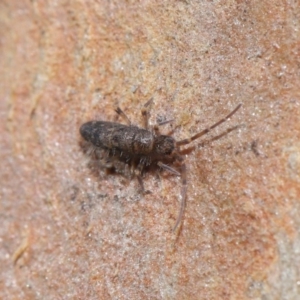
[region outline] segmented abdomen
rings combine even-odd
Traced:
[[[140,155],[145,155],[151,153],[153,146],[153,142],[154,138],[152,133],[150,131],[133,126],[127,126],[122,124],[110,122],[100,121],[91,121],[84,124],[80,127],[80,132],[83,138],[91,143],[95,146],[102,148],[111,149],[117,149],[131,154]]]

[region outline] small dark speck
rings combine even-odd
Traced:
[[[78,187],[74,185],[73,187],[72,185],[70,199],[72,202],[76,200],[77,197],[79,192],[79,188]]]
[[[257,148],[257,141],[255,140],[256,141],[252,141],[251,145],[251,149],[256,156],[259,156],[260,155]]]

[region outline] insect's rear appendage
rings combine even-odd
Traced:
[[[186,204],[187,184],[187,180],[186,167],[183,156],[180,155],[180,146],[186,145],[206,134],[210,131],[224,122],[234,115],[241,106],[241,103],[228,115],[211,126],[196,134],[189,138],[179,141],[168,135],[161,135],[157,125],[150,128],[149,121],[149,107],[152,102],[151,98],[144,106],[142,110],[142,114],[144,122],[144,128],[133,126],[130,120],[122,110],[118,107],[115,111],[125,120],[128,125],[124,125],[119,123],[100,121],[91,121],[84,124],[80,127],[80,132],[83,138],[95,147],[105,150],[112,156],[121,160],[128,164],[135,170],[134,174],[137,178],[142,190],[144,191],[142,176],[144,169],[152,165],[155,165],[177,176],[181,176],[181,204],[179,213],[172,231],[177,229],[182,222]],[[179,172],[167,164],[177,161],[180,165]],[[170,122],[169,120],[158,125],[163,125]]]

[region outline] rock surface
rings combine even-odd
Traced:
[[[0,4],[0,160],[0,203],[0,299],[278,299],[299,299],[300,265],[300,123],[299,113],[300,47],[300,9],[296,2],[290,1],[104,1],[30,1],[2,0]],[[114,106],[119,105],[134,123],[141,124],[140,109],[152,96],[154,100],[150,121],[174,119],[173,123],[163,126],[162,132],[174,131],[174,138],[181,139],[188,137],[221,119],[240,102],[243,106],[236,115],[199,141],[195,141],[184,154],[188,170],[188,197],[185,217],[180,231],[175,234],[171,230],[178,214],[180,197],[180,178],[164,173],[147,173],[143,184],[153,193],[143,196],[138,192],[138,182],[116,174],[92,173],[86,156],[80,146],[79,126],[90,119],[115,120]]]

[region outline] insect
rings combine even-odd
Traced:
[[[152,99],[150,99],[144,106],[141,112],[144,120],[144,128],[134,126],[124,112],[118,106],[115,111],[126,121],[126,125],[114,122],[100,121],[91,121],[83,124],[80,128],[80,133],[83,138],[97,148],[105,151],[109,157],[113,157],[124,162],[131,167],[134,176],[136,176],[144,192],[142,178],[143,172],[151,166],[157,166],[177,176],[181,176],[181,204],[179,212],[173,231],[180,225],[183,217],[186,204],[187,184],[187,176],[186,167],[183,156],[180,153],[180,147],[188,144],[204,135],[227,120],[239,110],[241,103],[231,112],[213,125],[201,131],[189,138],[177,141],[171,135],[162,135],[159,131],[159,126],[174,121],[172,120],[162,122],[152,127],[149,124],[149,109]],[[179,171],[170,166],[174,162],[179,162]]]

